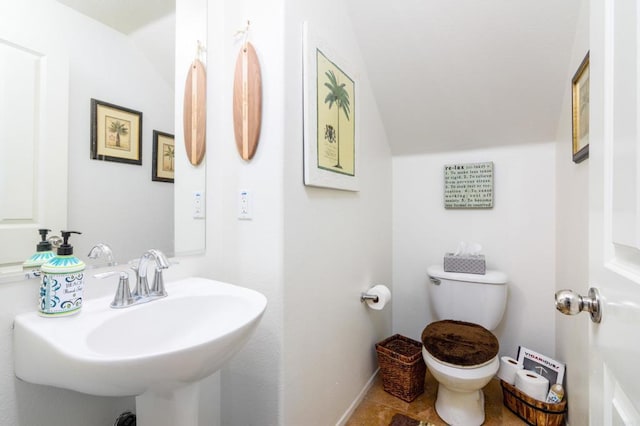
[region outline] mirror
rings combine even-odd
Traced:
[[[107,26],[93,19],[104,15],[100,10],[104,2],[97,0],[27,0],[8,4],[0,18],[0,44],[38,57],[34,86],[42,91],[32,107],[39,122],[34,126],[38,129],[34,144],[24,154],[32,157],[34,183],[26,185],[33,188],[34,213],[17,218],[0,214],[0,239],[5,247],[11,247],[10,255],[0,250],[0,268],[19,270],[22,261],[32,255],[39,238],[37,228],[49,228],[57,235],[62,227],[83,232],[74,239],[75,254],[86,261],[90,247],[99,242],[110,244],[118,264],[137,257],[150,248],[158,248],[170,257],[176,253],[174,239],[174,184],[152,180],[153,130],[175,135],[177,104],[182,102],[174,96],[177,88],[183,85],[175,75],[175,0],[149,1],[129,1],[121,16],[106,16]],[[142,112],[142,165],[90,159],[91,129],[91,98]],[[0,175],[0,205],[8,205],[6,197],[17,192],[11,181],[25,182],[24,178]],[[61,100],[50,112],[47,105],[57,90]],[[0,75],[0,91],[12,83],[11,76]],[[8,245],[7,234],[21,228],[20,237]],[[50,139],[63,139],[60,149],[51,150]],[[5,146],[16,142],[5,140],[0,145],[4,152],[13,152]],[[204,191],[204,179],[190,185]],[[204,245],[188,248],[192,252],[203,249]],[[47,219],[52,212],[63,218]],[[58,196],[52,197],[52,187],[56,188]],[[80,12],[71,7],[84,8]]]

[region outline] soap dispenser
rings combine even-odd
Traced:
[[[73,255],[73,247],[69,242],[69,238],[72,233],[82,234],[76,231],[61,231],[63,242],[57,249],[57,255],[41,266],[42,277],[41,278],[39,312],[43,316],[60,316],[73,314],[78,312],[82,306],[82,299],[84,283],[84,275],[85,263]]]
[[[54,253],[52,249],[52,245],[50,241],[47,240],[47,234],[52,230],[48,229],[38,229],[42,240],[37,244],[36,251],[32,256],[23,263],[23,270],[33,270],[38,269],[45,263],[54,257]]]

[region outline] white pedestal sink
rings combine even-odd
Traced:
[[[169,297],[122,309],[110,309],[111,296],[85,301],[81,312],[71,317],[43,318],[34,312],[16,316],[14,326],[14,355],[16,376],[28,382],[59,387],[94,395],[109,396],[136,396],[137,426],[164,425],[198,426],[198,381],[214,373],[245,344],[256,327],[266,307],[266,298],[256,291],[208,279],[193,277],[165,284]]]

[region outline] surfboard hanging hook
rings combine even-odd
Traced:
[[[248,19],[245,27],[246,28],[237,30],[234,36],[235,37],[236,37],[242,34],[243,38],[242,42],[243,50],[246,51],[247,47],[250,22]]]
[[[194,60],[197,60],[202,61],[202,56],[207,50],[206,48],[200,40],[197,40],[197,42],[195,58]]]

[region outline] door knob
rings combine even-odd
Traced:
[[[602,314],[601,311],[600,298],[598,289],[591,287],[588,292],[588,296],[582,296],[569,289],[561,290],[555,293],[555,297],[556,309],[566,315],[574,315],[584,311],[589,312],[593,322],[600,323]]]

